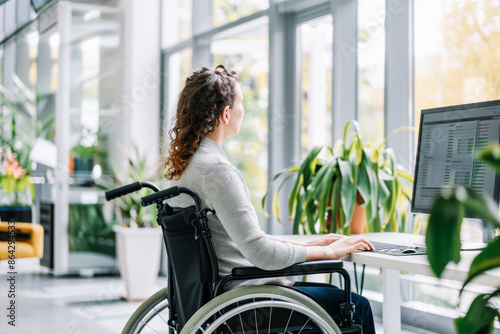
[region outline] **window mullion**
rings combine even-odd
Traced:
[[[332,119],[333,142],[337,139],[342,138],[345,124],[351,119],[355,119],[357,115],[357,16],[358,0],[332,0],[331,7],[333,18],[333,64],[332,69],[333,73],[332,80],[333,87],[332,106]]]

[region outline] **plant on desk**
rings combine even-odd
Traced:
[[[282,181],[274,195],[273,204],[273,211],[279,222],[279,201],[278,196],[283,186],[291,179],[295,179],[288,198],[289,219],[293,221],[293,234],[304,233],[364,233],[364,226],[355,228],[353,216],[360,215],[362,223],[366,222],[366,232],[391,231],[405,231],[407,214],[406,207],[411,199],[413,175],[399,166],[393,150],[385,146],[388,138],[363,142],[358,121],[352,120],[346,124],[343,139],[337,141],[334,146],[314,147],[302,162],[275,175],[273,181],[281,177]],[[330,156],[325,159],[320,158],[321,151],[326,153]],[[404,129],[399,127],[393,134]],[[267,197],[262,200],[263,207]],[[352,124],[354,131],[349,131]],[[366,210],[365,217],[362,210]]]
[[[460,233],[462,220],[464,216],[480,218],[485,226],[494,229],[500,228],[499,211],[492,199],[485,195],[460,186],[442,188],[434,201],[427,228],[426,241],[429,262],[433,271],[437,277],[441,277],[446,265],[451,261],[456,263],[460,262],[460,252],[461,248]],[[495,317],[500,321],[500,313],[498,308],[493,305],[492,301],[500,296],[500,286],[494,292],[487,294],[481,294],[476,297],[470,306],[466,315],[455,320],[456,331],[461,334],[492,333]],[[463,284],[460,295],[468,284],[486,271],[496,268],[500,268],[500,235],[497,234],[475,258],[471,264],[468,275]],[[482,153],[479,157],[500,174],[500,144],[492,144]]]

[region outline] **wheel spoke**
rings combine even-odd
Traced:
[[[155,332],[155,333],[159,334],[161,334],[149,325],[149,324],[142,321],[140,322],[142,323]]]
[[[244,324],[243,323],[242,318],[240,313],[239,315],[240,323],[243,333],[244,334],[245,334]],[[238,301],[237,306],[239,306],[239,302]]]
[[[287,331],[288,327],[294,311],[292,310],[290,314],[289,318],[284,331],[285,332]]]
[[[256,333],[257,334],[259,333],[257,320],[257,316],[256,309],[254,309],[254,321],[255,325]],[[252,299],[255,304],[255,298]]]
[[[312,318],[308,318],[307,320],[300,330],[297,334],[300,334],[305,327],[309,322],[311,319]]]
[[[272,316],[272,312],[273,308],[271,306],[270,308],[269,317],[268,330],[268,334],[272,333],[271,332],[271,326]],[[274,300],[273,298],[272,300]]]
[[[162,316],[160,312],[162,312],[155,309],[157,308],[153,307],[153,310],[155,311],[155,315],[156,314],[162,319],[164,323],[168,325],[168,323]]]

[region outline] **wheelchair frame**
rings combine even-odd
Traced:
[[[193,190],[177,186],[162,190],[151,182],[137,182],[105,192],[106,200],[111,200],[139,190],[145,187],[152,189],[154,193],[141,198],[142,207],[157,204],[157,222],[161,226],[167,251],[167,266],[168,285],[146,300],[129,319],[122,333],[139,333],[158,314],[169,327],[168,333],[211,333],[216,324],[220,323],[229,328],[228,321],[224,320],[227,315],[235,313],[241,318],[241,312],[252,310],[257,315],[258,306],[269,308],[284,308],[309,317],[323,333],[362,333],[361,327],[352,323],[354,308],[350,298],[351,291],[350,278],[341,260],[315,261],[296,264],[284,269],[268,271],[253,267],[234,268],[231,274],[219,279],[217,261],[211,240],[210,232],[207,222],[207,210],[203,208],[202,201]],[[345,288],[345,302],[340,305],[341,313],[341,330],[337,325],[318,303],[304,293],[286,287],[272,286],[259,286],[245,287],[223,292],[224,285],[229,281],[325,273],[337,272],[344,278]],[[194,200],[194,206],[183,208],[175,208],[168,205],[166,201],[182,193],[189,195]],[[190,249],[197,248],[199,255],[187,264],[177,255],[182,252],[170,249],[175,245]],[[168,307],[168,320],[163,319],[160,312]],[[185,280],[193,282],[183,286],[178,283]],[[242,297],[253,302],[240,304]],[[225,333],[225,330],[216,329],[215,333]],[[305,333],[318,333],[306,329]],[[290,323],[288,318],[287,329]]]

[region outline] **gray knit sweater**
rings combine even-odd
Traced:
[[[259,225],[257,215],[250,201],[249,192],[242,174],[228,160],[226,155],[220,146],[209,138],[203,138],[179,180],[170,181],[170,186],[176,185],[190,188],[199,194],[205,207],[215,210],[215,215],[209,215],[208,220],[215,252],[218,259],[219,278],[229,274],[234,267],[248,266],[253,265],[266,270],[274,270],[283,268],[306,260],[306,251],[305,247],[282,242],[274,239],[263,232]],[[193,204],[192,200],[184,193],[168,202],[174,206],[185,207]],[[228,283],[226,288],[231,289],[241,285],[269,283],[271,280],[256,280],[258,281],[232,282]],[[273,279],[272,283],[283,284],[291,283],[284,279]]]

